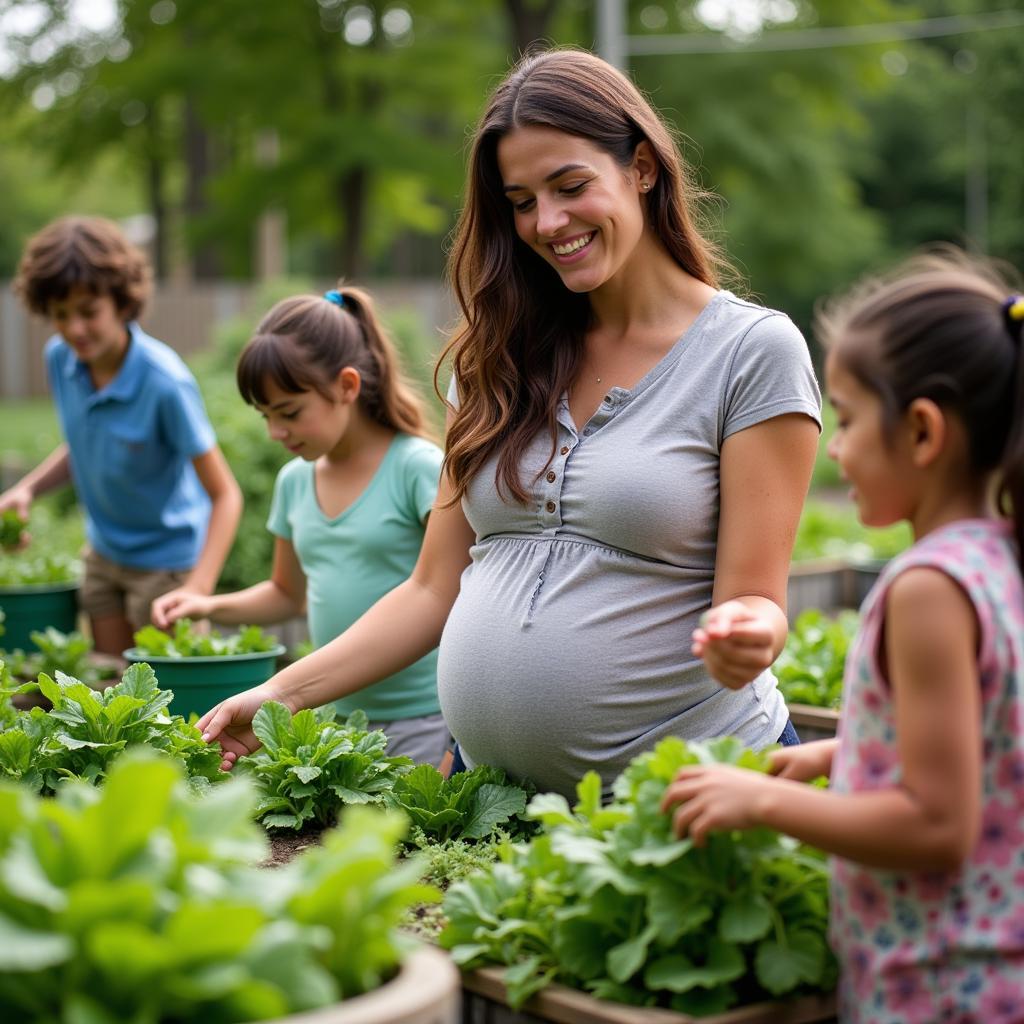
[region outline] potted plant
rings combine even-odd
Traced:
[[[170,710],[185,717],[193,713],[201,714],[224,699],[267,680],[275,671],[277,658],[285,653],[285,647],[257,626],[243,626],[237,634],[223,638],[216,630],[206,633],[198,633],[187,618],[175,623],[173,635],[149,626],[134,634],[135,646],[124,651],[123,656],[130,663],[144,662],[153,666],[162,688],[173,691],[174,695]]]
[[[2,644],[5,648],[31,650],[34,646],[31,634],[52,627],[64,633],[71,633],[76,627],[78,581],[80,570],[77,560],[66,555],[50,553],[44,554],[10,551],[6,547],[0,557],[0,610],[3,614]]]

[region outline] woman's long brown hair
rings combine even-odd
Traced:
[[[647,140],[657,159],[660,171],[645,201],[650,226],[675,261],[696,279],[715,287],[724,261],[717,247],[702,235],[697,202],[709,196],[692,182],[672,134],[632,82],[611,65],[584,51],[563,48],[526,57],[496,89],[481,119],[472,145],[465,203],[457,225],[447,273],[464,316],[435,369],[435,390],[440,366],[451,356],[459,400],[447,435],[445,463],[457,502],[476,473],[497,452],[496,485],[523,504],[529,499],[518,470],[522,452],[538,431],[547,426],[555,455],[557,402],[577,375],[591,313],[588,296],[568,291],[555,270],[518,238],[497,162],[497,143],[513,129],[525,126],[548,127],[592,142],[625,167],[630,164],[640,143]]]

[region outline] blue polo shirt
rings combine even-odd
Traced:
[[[118,564],[137,569],[186,570],[195,564],[205,539],[211,503],[190,462],[217,443],[194,378],[180,357],[168,346],[150,337],[135,322],[129,324],[130,340],[124,361],[114,379],[97,391],[87,368],[58,334],[49,340],[44,351],[50,385],[68,448],[74,486],[85,510],[87,538],[96,552]]]

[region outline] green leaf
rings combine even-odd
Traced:
[[[291,734],[291,714],[283,704],[275,701],[267,701],[260,707],[253,719],[252,726],[254,733],[272,757],[277,755],[283,748],[287,747]]]
[[[74,943],[70,936],[57,933],[28,929],[0,913],[0,972],[25,973],[34,974],[70,961],[74,952]]]
[[[683,955],[668,956],[655,961],[648,966],[644,976],[645,986],[654,991],[663,989],[680,994],[696,987],[711,988],[738,979],[746,973],[746,965],[743,956],[736,947],[715,938],[708,943],[708,955],[703,965],[699,965]]]
[[[656,934],[656,928],[648,927],[637,935],[610,949],[607,955],[608,974],[617,982],[625,983],[643,966],[651,942]]]
[[[733,899],[726,903],[719,918],[718,933],[723,940],[735,943],[753,942],[764,937],[772,927],[771,909],[760,899],[747,894],[742,897]]]
[[[525,811],[527,795],[520,787],[483,784],[476,792],[472,801],[470,811],[463,824],[462,833],[465,837],[479,839],[490,834],[496,826]]]
[[[766,989],[776,996],[785,994],[804,982],[813,984],[821,978],[825,962],[825,945],[819,935],[805,931],[795,930],[788,935],[786,943],[780,943],[774,939],[766,939],[759,944],[755,958],[755,969],[758,980]]]

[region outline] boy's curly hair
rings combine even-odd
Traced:
[[[135,320],[140,314],[151,291],[152,276],[149,264],[143,253],[131,244],[114,222],[100,217],[68,216],[52,222],[28,240],[13,286],[31,311],[46,316],[51,302],[65,299],[73,288],[80,287],[96,295],[110,295],[125,320]]]

